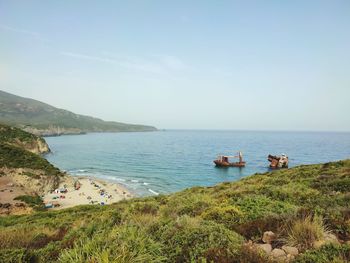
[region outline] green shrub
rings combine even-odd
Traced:
[[[158,213],[159,207],[158,203],[154,201],[148,201],[146,202],[137,202],[133,204],[132,204],[131,208],[132,212],[144,214],[150,214],[155,215]]]
[[[165,244],[167,257],[169,262],[191,262],[189,261],[199,262],[203,260],[218,262],[226,261],[227,262],[232,261],[238,254],[238,252],[243,242],[243,238],[235,232],[229,230],[223,226],[214,222],[208,221],[204,221],[198,218],[194,218],[187,216],[182,216],[176,220],[164,225],[159,230],[158,234],[161,242]]]
[[[74,247],[66,250],[62,252],[59,258],[59,262],[82,262],[80,263],[89,262],[118,262],[122,263],[133,262],[137,263],[150,262],[164,262],[165,259],[162,255],[162,245],[155,241],[140,228],[125,226],[121,226],[109,231],[103,231],[94,235],[93,238],[82,237],[76,241]]]
[[[259,218],[276,215],[287,214],[294,214],[298,208],[294,205],[290,204],[290,203],[272,199],[261,195],[250,195],[237,200],[233,203],[244,213],[246,221],[259,219]]]
[[[37,195],[32,196],[28,195],[21,195],[23,196],[18,196],[13,199],[16,200],[22,201],[29,205],[29,206],[34,208],[34,209],[38,211],[42,211],[46,210],[44,206],[44,205],[43,201],[41,197]]]
[[[57,175],[63,175],[58,168],[55,167],[44,158],[36,154],[30,152],[18,147],[2,143],[0,143],[0,167],[15,168],[28,168],[36,170],[40,170],[44,171],[46,175],[54,176]]]
[[[307,251],[304,253],[298,256],[294,262],[297,263],[330,263],[328,262],[337,263],[350,262],[350,246],[348,245],[344,245],[340,246],[340,245],[329,244],[329,245],[322,246],[320,249]]]
[[[230,205],[226,205],[228,206],[214,206],[203,213],[202,216],[205,220],[211,220],[221,224],[223,224],[229,228],[231,228],[238,223],[243,215],[243,214],[237,207]]]
[[[167,217],[175,218],[182,215],[196,216],[201,214],[207,209],[213,205],[213,200],[211,196],[206,194],[203,194],[191,191],[192,189],[183,191],[181,194],[175,194],[168,199],[166,206],[162,208],[162,214]]]

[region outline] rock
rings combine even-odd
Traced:
[[[269,244],[273,243],[271,242],[275,240],[276,240],[276,235],[271,231],[267,231],[265,232],[264,233],[262,239],[263,242]]]
[[[4,203],[2,206],[2,208],[10,208],[11,206],[11,204],[9,203]]]
[[[284,260],[288,257],[287,256],[284,250],[276,248],[275,249],[274,248],[270,254],[270,256],[277,260]]]
[[[329,244],[329,243],[336,244],[340,244],[336,236],[336,235],[330,233],[326,233],[324,238],[325,242]]]
[[[327,233],[324,235],[324,239],[322,240],[315,241],[313,245],[314,248],[317,249],[321,247],[326,244],[332,244],[339,245],[340,243],[336,235],[335,235],[331,233]]]
[[[262,251],[266,253],[268,256],[271,253],[272,249],[272,248],[271,244],[257,244],[256,246],[258,250]]]
[[[295,256],[290,254],[287,254],[287,258],[286,256],[287,262],[290,262],[294,260],[295,258]]]
[[[253,245],[253,241],[251,240],[250,239],[247,243],[248,246],[252,246]]]
[[[282,249],[288,254],[293,256],[297,256],[299,253],[298,249],[296,247],[288,246],[282,246]]]

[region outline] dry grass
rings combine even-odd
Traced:
[[[16,229],[3,229],[0,233],[0,249],[6,248],[27,247],[40,246],[41,243],[45,244],[50,240],[57,235],[57,231],[51,230],[48,228],[33,229],[25,228],[20,228]]]
[[[301,251],[312,248],[315,242],[323,239],[325,235],[328,231],[323,222],[323,218],[319,216],[307,216],[297,220],[293,222],[291,226],[288,230],[286,242],[289,245],[298,247]]]

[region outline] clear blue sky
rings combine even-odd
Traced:
[[[77,113],[96,116],[108,120],[155,125],[160,128],[281,130],[350,130],[350,1],[151,1],[34,1],[0,0],[0,89],[22,96],[34,98]]]

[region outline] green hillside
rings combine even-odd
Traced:
[[[289,262],[334,262],[348,262],[350,258],[350,160],[323,164],[302,166],[295,168],[254,175],[232,183],[223,183],[213,187],[195,187],[173,194],[162,196],[134,199],[107,206],[82,206],[59,211],[37,212],[31,215],[0,218],[0,262],[7,262],[235,262],[273,262],[273,260],[251,245],[261,243],[261,237],[264,231],[273,231],[278,237],[272,244],[273,248],[288,245],[297,247],[301,253]],[[335,238],[334,242],[325,242],[325,237],[332,234]]]
[[[30,169],[43,171],[45,175],[54,176],[59,176],[63,175],[58,168],[55,167],[44,158],[37,154],[28,151],[22,148],[4,143],[0,143],[0,170],[3,168],[26,168]]]
[[[0,176],[6,176],[14,169],[22,169],[22,175],[37,177],[38,174],[51,177],[56,177],[56,181],[58,181],[60,176],[64,176],[62,172],[40,155],[49,152],[49,148],[44,139],[15,127],[11,127],[6,125],[0,124]],[[39,173],[37,174],[25,172],[30,171]]]
[[[32,152],[41,154],[50,152],[50,150],[45,140],[42,138],[33,134],[26,132],[21,129],[2,124],[0,122],[0,143],[2,144],[6,144],[16,146]]]
[[[10,94],[0,90],[0,122],[19,127],[24,128],[29,131],[40,134],[50,135],[54,135],[58,133],[70,133],[93,132],[115,132],[138,131],[153,131],[157,129],[151,126],[128,124],[108,121],[104,121],[100,119],[82,115],[75,114],[67,110],[59,109],[36,100],[25,98]]]

